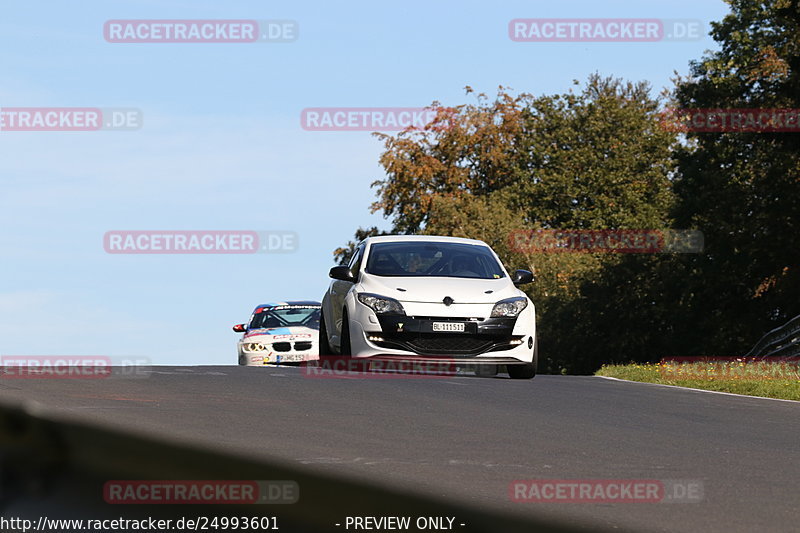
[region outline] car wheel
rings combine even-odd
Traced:
[[[350,330],[349,325],[349,321],[346,308],[342,312],[342,318],[340,350],[340,354],[343,356],[351,356]]]
[[[328,339],[327,328],[326,328],[324,315],[321,312],[320,316],[320,320],[319,337],[318,343],[319,357],[332,355],[332,353]]]
[[[511,379],[531,379],[535,377],[537,369],[536,367],[538,360],[538,337],[534,340],[533,355],[533,362],[519,365],[507,365],[507,370]]]
[[[525,364],[521,364],[507,365],[507,370],[509,375],[511,379],[531,379],[535,377],[536,373],[536,366],[532,363],[527,363]]]
[[[242,366],[246,366],[247,364],[247,360],[245,355],[244,354],[240,354],[238,360],[238,364]]]

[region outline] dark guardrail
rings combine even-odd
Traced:
[[[770,331],[763,336],[745,356],[747,358],[759,358],[766,359],[778,357],[783,358],[800,358],[800,314],[783,325]]]

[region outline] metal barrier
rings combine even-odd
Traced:
[[[748,358],[760,358],[764,359],[776,357],[787,358],[800,357],[800,314],[781,326],[776,328],[765,334],[745,356]]]

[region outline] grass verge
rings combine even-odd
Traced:
[[[633,381],[662,384],[756,396],[794,400],[800,401],[800,367],[797,363],[777,362],[750,362],[734,359],[725,361],[715,360],[706,360],[693,362],[679,361],[664,361],[660,363],[645,364],[605,365],[597,371],[595,375],[611,377]]]

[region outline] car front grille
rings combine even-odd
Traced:
[[[371,341],[376,345],[384,348],[399,349],[413,352],[419,355],[436,356],[472,356],[494,351],[509,350],[517,346],[510,343],[510,337],[500,338],[483,335],[455,334],[382,334],[383,341]]]
[[[292,342],[277,342],[272,344],[272,349],[277,352],[287,352],[292,351]],[[295,351],[309,351],[312,347],[312,341],[298,341],[293,343],[293,347]]]
[[[487,350],[493,343],[491,340],[481,339],[474,336],[444,336],[440,335],[435,337],[421,337],[407,341],[407,343],[415,352],[424,353],[479,353]]]

